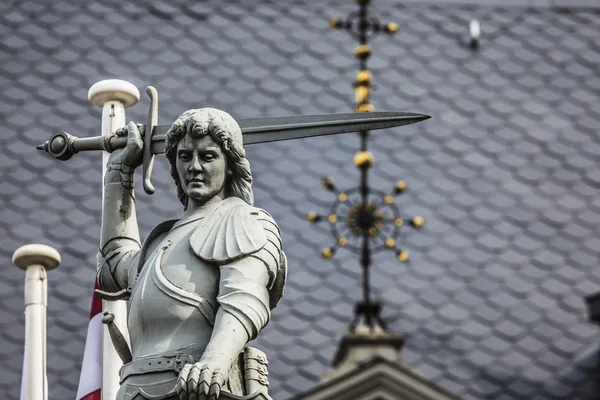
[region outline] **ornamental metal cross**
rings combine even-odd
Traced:
[[[397,181],[392,195],[370,188],[368,182],[368,172],[374,161],[374,157],[367,149],[369,129],[358,130],[361,140],[361,146],[354,158],[354,164],[360,171],[360,183],[358,187],[349,190],[341,191],[335,185],[331,177],[323,178],[322,183],[325,188],[335,194],[336,198],[326,219],[313,211],[308,213],[309,222],[329,221],[335,241],[334,246],[323,248],[322,255],[327,259],[332,257],[337,248],[344,248],[359,253],[363,274],[363,300],[356,304],[354,320],[350,327],[355,327],[362,316],[368,326],[373,326],[376,321],[380,326],[384,325],[379,316],[381,305],[371,300],[370,276],[371,260],[373,252],[386,249],[395,251],[399,260],[405,262],[408,258],[408,253],[397,246],[397,236],[404,221],[394,203],[394,196],[406,192],[407,184],[403,181]],[[379,33],[395,33],[399,27],[394,23],[382,24],[376,15],[368,10],[369,0],[357,0],[360,9],[353,12],[344,20],[332,19],[329,26],[333,29],[345,29],[359,44],[354,53],[359,62],[360,70],[354,83],[355,93],[355,111],[364,115],[374,115],[374,106],[370,103],[371,75],[367,68],[367,61],[371,54],[371,48],[368,44],[369,39]],[[418,229],[423,223],[423,219],[418,216],[409,220],[410,225]]]

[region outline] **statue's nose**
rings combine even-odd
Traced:
[[[193,172],[198,172],[202,171],[203,168],[201,163],[200,162],[199,158],[195,156],[192,160],[189,167],[189,170]]]

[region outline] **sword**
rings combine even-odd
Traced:
[[[280,117],[241,119],[237,120],[242,132],[244,145],[329,135],[361,131],[368,131],[396,127],[419,122],[431,118],[427,115],[407,112],[372,112],[370,113],[349,113]],[[103,150],[109,152],[125,147],[127,143],[127,137],[111,135],[81,138],[59,131],[44,143],[36,146],[38,150],[44,151],[53,157],[60,160],[68,160],[75,154],[82,151]],[[146,125],[140,127],[144,142],[143,164],[144,188],[147,193],[151,194],[155,191],[150,182],[154,154],[164,153],[166,134],[171,125],[156,125],[157,102],[156,91],[151,86],[146,89],[151,101]]]

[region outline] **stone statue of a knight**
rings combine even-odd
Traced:
[[[163,222],[155,227],[142,244],[138,233],[133,185],[133,171],[141,163],[143,145],[139,127],[132,123],[116,133],[127,138],[127,147],[111,152],[104,183],[105,190],[100,252],[98,256],[98,278],[103,299],[128,299],[128,327],[130,335],[132,360],[120,369],[121,385],[117,400],[160,399],[211,399],[240,396],[262,392],[267,400],[267,359],[262,351],[246,346],[269,321],[271,311],[281,298],[286,277],[286,261],[278,228],[272,217],[262,209],[253,207],[252,177],[249,163],[245,156],[240,127],[230,115],[220,110],[205,108],[186,111],[172,125],[166,136],[165,152],[184,212],[180,219]]]
[[[115,316],[107,311],[102,319],[123,365],[119,372],[120,382],[116,400],[209,400],[269,400],[266,357],[260,350],[246,346],[269,321],[271,311],[282,297],[287,268],[278,226],[268,213],[253,206],[252,177],[241,139],[248,144],[390,128],[415,123],[430,118],[422,113],[381,112],[275,117],[235,120],[225,112],[208,108],[185,111],[171,126],[157,126],[157,92],[151,85],[145,89],[151,100],[146,125],[131,124],[114,132],[113,123],[121,127],[124,107],[136,104],[140,92],[130,83],[118,80],[104,80],[91,87],[88,96],[93,103],[103,107],[102,136],[79,138],[60,130],[36,148],[59,160],[66,161],[79,152],[103,150],[110,153],[104,178],[103,213],[98,262],[98,295],[106,300],[128,300],[128,326],[131,348],[113,321]],[[133,172],[141,163],[144,189],[149,195],[154,192],[151,177],[154,155],[165,153],[184,210],[182,218],[157,224],[142,244],[138,232],[133,185]],[[116,383],[111,374],[103,377],[102,394],[112,398]],[[107,345],[104,359],[110,370],[116,361]],[[120,315],[120,307],[107,307]]]

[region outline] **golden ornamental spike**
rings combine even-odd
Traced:
[[[307,220],[312,223],[318,222],[321,218],[315,211],[309,211],[311,212],[307,213]]]
[[[398,24],[394,22],[390,22],[385,25],[385,31],[388,33],[396,33],[398,30]]]
[[[322,183],[323,187],[330,191],[336,190],[335,189],[335,187],[334,182],[332,177],[328,176],[329,177],[325,177],[322,179]]]
[[[322,250],[322,254],[323,258],[327,259],[331,259],[332,258],[335,251],[333,248],[328,247]]]
[[[402,262],[406,262],[407,261],[409,257],[408,258],[408,253],[405,251],[399,251],[397,254],[397,256],[398,260]]]
[[[418,217],[414,217],[411,221],[411,225],[416,228],[418,228],[422,227],[424,223],[424,219],[422,217],[416,216]]]
[[[373,165],[374,161],[374,158],[371,152],[365,151],[360,151],[355,154],[354,159],[354,165],[359,168],[369,168]]]
[[[400,180],[396,182],[395,189],[396,193],[401,193],[405,192],[408,188],[408,186],[406,182],[402,180]]]

